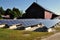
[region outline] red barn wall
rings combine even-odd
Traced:
[[[51,19],[52,17],[52,13],[51,13],[47,11],[43,12],[45,13],[44,18],[47,19]]]

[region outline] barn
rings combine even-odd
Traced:
[[[54,13],[44,8],[38,4],[34,2],[33,2],[31,6],[28,7],[22,17],[23,18],[31,18],[29,19],[34,18],[47,19],[52,19],[58,16],[59,15],[57,15]]]

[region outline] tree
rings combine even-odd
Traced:
[[[0,19],[3,19],[1,15],[0,13]]]
[[[11,9],[8,8],[5,12],[5,15],[10,15],[11,13]]]
[[[9,8],[5,11],[5,15],[10,15],[10,17],[12,20],[15,16],[15,13],[10,9]]]
[[[13,8],[12,10],[8,8],[9,9],[4,10],[1,6],[0,8],[0,18],[2,14],[3,15],[9,15],[11,19],[19,17],[22,17],[22,13],[24,13],[17,8]]]
[[[11,9],[15,12],[17,18],[18,17],[22,17],[22,13],[24,13],[17,8],[16,8]]]
[[[5,12],[3,8],[1,6],[0,9],[0,19],[2,19],[2,18],[1,14],[2,16]]]
[[[0,14],[4,14],[5,12],[3,8],[1,6],[0,8]]]

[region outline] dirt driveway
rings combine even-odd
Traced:
[[[60,32],[58,33],[57,33],[46,38],[40,40],[60,40]]]

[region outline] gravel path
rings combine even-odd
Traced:
[[[41,40],[60,40],[60,32],[58,33],[57,33],[53,35],[52,35],[49,37],[48,37]]]

